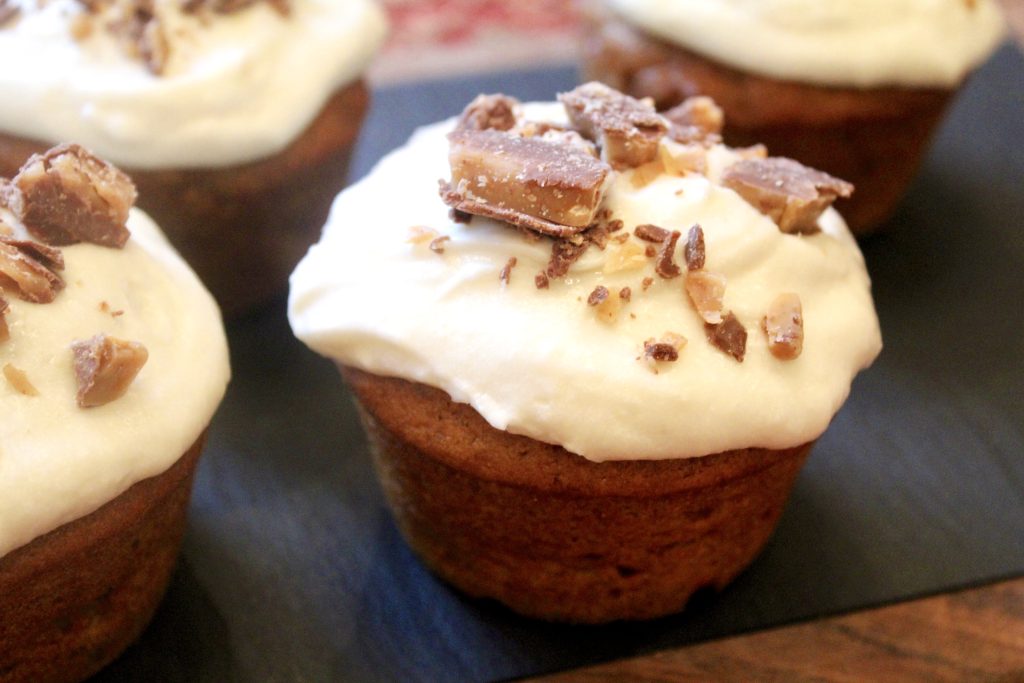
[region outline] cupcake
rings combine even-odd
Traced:
[[[853,198],[837,204],[855,234],[866,234],[887,221],[915,174],[932,133],[950,99],[967,75],[990,55],[1003,36],[1003,23],[995,0],[874,0],[868,4],[834,1],[779,0],[756,2],[733,0],[590,0],[586,5],[582,71],[586,77],[599,80],[637,97],[652,97],[663,110],[699,93],[715,98],[729,116],[725,142],[735,145],[765,144],[772,153],[790,157],[853,182],[859,190]]]
[[[494,598],[525,615],[553,620],[591,623],[655,617],[681,610],[694,590],[723,587],[749,564],[772,533],[803,460],[847,396],[853,375],[873,361],[882,344],[862,256],[830,200],[850,190],[848,183],[786,159],[766,157],[763,148],[731,149],[718,142],[719,110],[705,98],[687,102],[688,118],[669,122],[649,105],[592,82],[560,97],[561,103],[522,104],[500,95],[478,97],[459,118],[424,128],[335,201],[323,235],[291,276],[290,322],[299,339],[337,364],[359,406],[386,498],[407,541],[436,573],[470,595]]]
[[[184,531],[192,479],[209,422],[224,393],[229,374],[225,337],[217,305],[146,214],[131,207],[136,191],[126,175],[78,146],[64,145],[29,159],[11,182],[0,178],[0,413],[0,587],[0,682],[81,681],[115,658],[146,627],[168,583]]]
[[[288,273],[318,235],[334,195],[343,185],[350,155],[368,103],[368,91],[361,74],[385,33],[382,12],[369,0],[246,0],[238,3],[221,0],[8,0],[0,10],[0,61],[17,67],[0,70],[0,175],[13,175],[26,157],[62,140],[74,140],[128,171],[139,189],[139,206],[151,214],[230,316],[264,303],[284,290]]]

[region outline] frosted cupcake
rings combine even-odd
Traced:
[[[11,0],[4,5],[8,16],[0,24],[0,60],[13,67],[0,71],[0,174],[12,175],[29,153],[41,151],[56,141],[74,140],[128,170],[139,188],[140,206],[151,213],[230,315],[262,303],[282,290],[288,273],[318,234],[333,196],[343,184],[349,157],[369,100],[361,75],[385,33],[382,12],[369,0],[249,0],[244,2],[156,0],[80,2],[75,0]]]
[[[577,623],[649,618],[680,610],[696,589],[725,586],[752,560],[771,534],[804,458],[847,396],[853,376],[873,360],[882,344],[862,257],[838,214],[827,207],[849,184],[786,159],[766,158],[763,148],[735,150],[717,142],[721,113],[706,99],[691,100],[674,122],[656,114],[652,107],[593,83],[561,96],[562,103],[524,105],[504,96],[480,96],[459,118],[422,129],[336,200],[322,238],[292,275],[289,309],[293,330],[308,346],[337,362],[360,407],[385,493],[406,539],[434,571],[471,595],[495,598],[525,615]]]
[[[117,656],[146,626],[167,586],[183,535],[192,479],[210,419],[224,394],[229,375],[227,348],[219,312],[214,301],[149,218],[131,205],[136,191],[126,175],[77,146],[62,146],[29,160],[11,183],[0,178],[0,414],[0,599],[0,681],[74,681],[86,678]]]
[[[699,92],[715,99],[729,115],[725,141],[732,145],[766,144],[769,150],[843,177],[858,186],[857,195],[837,205],[855,233],[866,233],[886,222],[914,176],[931,135],[952,95],[972,70],[984,61],[999,43],[1005,29],[995,0],[874,0],[867,2],[788,0],[595,0],[588,2],[582,72],[637,97],[653,97],[660,108],[668,108]]]

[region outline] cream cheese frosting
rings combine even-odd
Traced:
[[[187,451],[207,426],[224,393],[230,374],[225,336],[216,304],[150,219],[134,208],[127,223],[132,235],[123,250],[83,244],[61,248],[66,265],[62,274],[67,286],[51,304],[31,304],[8,295],[10,339],[0,344],[0,367],[9,364],[25,372],[39,396],[22,396],[0,377],[0,521],[0,557],[59,526],[93,512],[137,482],[165,471]],[[81,409],[75,402],[77,388],[70,347],[73,340],[88,339],[99,333],[144,344],[150,357],[123,397],[100,407]]]
[[[284,18],[265,2],[235,13],[203,18],[181,13],[178,0],[155,0],[156,12],[166,26],[171,55],[164,74],[151,74],[141,60],[127,56],[109,33],[98,28],[83,40],[72,39],[72,24],[83,9],[76,0],[13,0],[22,9],[21,16],[0,29],[0,62],[9,66],[0,71],[0,131],[49,143],[72,140],[119,164],[136,169],[225,166],[256,160],[280,151],[307,127],[334,91],[358,78],[386,34],[383,12],[372,0],[293,0],[291,14]]]
[[[869,87],[892,85],[927,87],[953,87],[970,71],[986,59],[1003,37],[1005,26],[995,0],[753,0],[605,0],[614,11],[651,34],[740,69],[768,76],[827,85]]]
[[[288,314],[295,334],[314,350],[333,359],[376,374],[401,377],[444,389],[457,402],[467,402],[495,428],[558,444],[593,461],[690,457],[747,447],[787,448],[819,437],[846,398],[854,374],[871,363],[881,349],[881,338],[862,256],[839,215],[831,209],[819,220],[823,231],[811,236],[786,235],[735,193],[713,182],[737,155],[720,145],[710,151],[708,175],[660,176],[642,187],[634,185],[632,170],[616,175],[603,204],[630,231],[644,222],[682,231],[699,222],[705,234],[708,269],[727,276],[725,308],[733,311],[749,332],[746,359],[740,364],[706,342],[703,323],[688,303],[681,279],[665,280],[655,275],[650,258],[635,269],[615,270],[615,243],[601,251],[592,246],[563,280],[551,280],[549,289],[538,290],[533,280],[550,259],[550,241],[530,241],[506,224],[475,216],[469,224],[453,222],[437,193],[436,179],[446,178],[449,121],[419,130],[405,146],[384,158],[366,178],[337,197],[323,235],[292,274]],[[806,337],[802,356],[787,363],[773,358],[758,325],[773,298],[781,292],[797,292],[803,303]],[[661,338],[668,331],[689,339],[678,359],[655,374],[639,359],[646,338]],[[629,286],[633,294],[614,323],[600,321],[586,299],[598,284],[614,292]],[[441,255],[409,239],[412,226],[428,227],[449,238]],[[527,119],[565,122],[558,106],[527,105]],[[517,260],[507,285],[500,284],[498,274],[511,256]],[[654,283],[644,292],[641,282],[649,276]]]

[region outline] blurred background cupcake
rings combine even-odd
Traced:
[[[371,0],[242,0],[96,0],[6,0],[0,3],[0,60],[11,67],[0,71],[0,175],[12,175],[29,153],[41,151],[56,141],[75,141],[129,170],[139,189],[139,205],[153,215],[214,294],[227,316],[251,308],[282,292],[288,272],[318,234],[332,197],[344,183],[349,157],[369,101],[362,73],[385,35],[384,15]]]
[[[986,60],[1004,36],[1004,22],[995,0],[875,0],[859,3],[788,0],[593,0],[584,6],[583,77],[601,80],[636,96],[651,96],[663,110],[698,92],[712,96],[727,113],[726,141],[736,146],[764,142],[772,154],[791,157],[853,182],[858,189],[853,198],[837,204],[855,233],[864,234],[886,222],[916,172],[930,136],[952,96],[971,71]]]

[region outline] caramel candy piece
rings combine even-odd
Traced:
[[[148,351],[142,344],[118,339],[101,334],[87,340],[76,340],[71,346],[74,357],[74,368],[78,385],[77,400],[79,407],[84,408],[101,406],[120,398],[127,390],[148,359]]]
[[[668,279],[675,278],[681,274],[681,270],[674,260],[675,248],[678,240],[681,235],[680,231],[672,231],[668,237],[662,242],[657,254],[657,259],[655,265],[655,272],[663,278]]]
[[[523,138],[499,131],[457,129],[449,135],[452,179],[450,184],[442,182],[441,196],[448,205],[460,211],[490,217],[556,237],[566,237],[580,232],[594,222],[611,169],[604,163],[578,150],[533,138]]]
[[[122,248],[131,234],[125,226],[129,210],[136,199],[136,190],[131,180],[123,172],[96,157],[82,147],[73,144],[57,146],[43,154],[31,156],[13,180],[21,194],[19,217],[31,234],[47,244],[68,245],[84,241],[116,248]]]
[[[792,360],[801,355],[804,335],[803,330],[802,306],[799,296],[794,293],[784,293],[779,295],[772,301],[763,322],[763,326],[767,336],[769,350],[775,357],[781,360]]]
[[[715,324],[722,322],[723,299],[726,287],[726,280],[724,276],[703,270],[694,270],[687,273],[685,281],[685,289],[695,309],[706,323]]]
[[[695,143],[712,144],[721,141],[720,135],[724,126],[724,115],[722,110],[710,97],[702,96],[697,96],[688,98],[675,107],[661,113],[671,124],[668,136],[673,140],[680,143]]]
[[[585,136],[595,141],[601,148],[602,158],[617,169],[637,167],[654,160],[658,153],[658,143],[670,128],[668,122],[656,112],[652,104],[632,98],[597,82],[591,82],[580,86],[571,92],[558,95],[573,125]]]
[[[784,157],[770,157],[765,159],[748,159],[737,162],[725,170],[722,176],[722,185],[735,191],[755,208],[772,219],[783,233],[812,233],[818,231],[817,219],[832,203],[837,197],[849,197],[854,189],[851,184]]]
[[[696,271],[704,268],[706,255],[705,243],[703,230],[699,224],[694,224],[689,231],[684,253],[688,271]]]
[[[716,347],[739,362],[743,363],[747,338],[747,333],[745,329],[731,311],[717,324],[705,324],[705,330],[709,341]]]
[[[29,379],[26,373],[19,368],[7,362],[3,368],[3,374],[13,389],[19,393],[26,396],[38,396],[39,392]]]
[[[0,237],[0,287],[14,290],[18,297],[26,301],[43,304],[51,302],[64,287],[64,281],[52,270],[63,268],[63,260],[59,252],[31,242],[26,242]]]
[[[520,103],[514,98],[499,94],[480,94],[464,110],[457,124],[457,128],[469,130],[486,130],[509,131],[517,125],[517,110]]]
[[[555,279],[563,277],[567,274],[571,266],[581,257],[590,244],[584,241],[578,245],[563,239],[555,241],[552,245],[552,253],[544,274],[549,278]]]
[[[666,332],[661,340],[649,339],[644,342],[644,350],[641,357],[651,371],[658,375],[658,364],[662,362],[674,362],[678,360],[680,351],[686,346],[687,340],[684,336],[673,332]]]
[[[10,337],[9,330],[6,319],[6,314],[9,309],[9,303],[0,295],[0,343],[7,341]]]
[[[664,228],[651,224],[643,224],[635,226],[634,233],[639,239],[649,242],[661,243],[670,237],[670,231]]]

